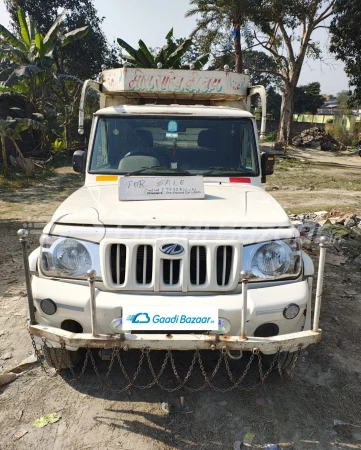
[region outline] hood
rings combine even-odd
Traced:
[[[142,201],[118,201],[118,185],[84,186],[64,201],[54,214],[52,219],[53,223],[75,225],[96,225],[137,227],[151,226],[186,227],[218,227],[222,228],[231,227],[260,227],[264,228],[281,227],[290,227],[290,222],[288,216],[275,199],[261,188],[247,184],[233,184],[205,183],[205,198],[201,200],[164,200]]]

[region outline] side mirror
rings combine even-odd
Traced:
[[[274,171],[275,158],[273,154],[266,153],[262,153],[261,156],[261,174],[262,178],[261,179],[262,183],[266,183],[266,177],[267,175],[271,175],[275,172]]]
[[[73,157],[73,170],[76,172],[83,173],[85,172],[86,162],[86,152],[82,150],[78,150],[74,152]]]

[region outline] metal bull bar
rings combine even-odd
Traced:
[[[95,288],[95,271],[91,270],[87,272],[90,292],[91,329],[93,333],[75,333],[53,327],[36,324],[35,311],[31,287],[30,273],[26,247],[28,231],[24,230],[19,230],[18,234],[22,243],[30,319],[29,330],[30,334],[43,340],[55,347],[65,347],[69,350],[76,350],[82,347],[109,349],[113,348],[132,349],[142,349],[146,346],[153,350],[217,350],[253,351],[257,349],[262,352],[274,353],[280,350],[284,351],[304,348],[321,340],[321,331],[319,325],[325,262],[325,256],[329,238],[325,236],[321,237],[320,244],[320,254],[318,276],[318,281],[314,311],[314,317],[312,330],[282,335],[266,338],[247,336],[245,330],[247,315],[248,274],[241,271],[242,285],[242,305],[241,336],[226,336],[215,334],[202,335],[188,334],[140,334],[122,333],[111,335],[98,335],[97,330],[96,301]]]

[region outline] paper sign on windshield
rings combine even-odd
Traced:
[[[134,330],[172,330],[176,331],[197,330],[202,330],[207,331],[218,330],[218,309],[215,307],[202,308],[151,306],[125,306],[123,309],[123,329],[131,331]]]
[[[188,176],[184,177],[180,176],[158,177],[140,177],[133,176],[129,177],[120,177],[119,184],[119,200],[124,201],[158,200],[181,199],[202,199],[205,198],[203,176]]]

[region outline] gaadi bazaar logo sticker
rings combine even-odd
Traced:
[[[144,306],[127,306],[123,308],[123,323],[124,329],[131,330],[175,330],[199,330],[212,331],[218,329],[218,310],[216,307],[196,308],[173,307],[163,306],[154,307]]]

